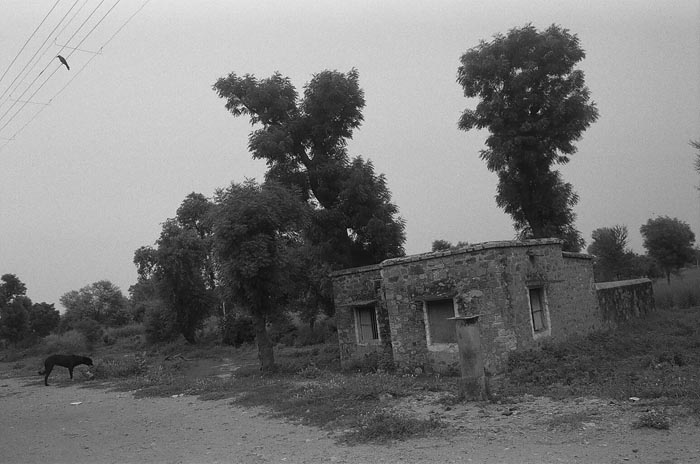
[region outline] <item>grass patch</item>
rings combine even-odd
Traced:
[[[688,268],[681,270],[679,274],[671,276],[670,286],[665,279],[658,279],[653,282],[654,297],[657,308],[667,309],[670,308],[681,308],[685,309],[700,305],[700,268]]]
[[[91,370],[96,380],[110,380],[137,376],[146,372],[147,368],[146,360],[143,355],[127,356],[117,357],[104,357]]]
[[[409,438],[426,435],[446,426],[438,417],[431,417],[427,419],[422,419],[381,409],[364,415],[360,416],[358,426],[353,430],[345,434],[343,438],[348,443],[368,443],[381,444],[393,441],[405,440]]]
[[[648,398],[668,398],[678,400],[696,399],[700,390],[700,308],[681,309],[672,308],[656,310],[645,318],[634,320],[613,330],[594,334],[584,337],[573,337],[562,343],[545,343],[541,349],[513,353],[509,360],[503,394],[509,396],[520,395],[525,393],[558,397],[573,397],[590,395],[623,399],[633,396]]]

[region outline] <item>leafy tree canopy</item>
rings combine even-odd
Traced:
[[[60,320],[60,313],[54,306],[54,304],[43,303],[34,303],[28,313],[28,320],[29,328],[32,333],[40,337],[45,337],[58,327]]]
[[[61,296],[60,302],[67,309],[63,317],[70,322],[75,322],[87,319],[91,319],[108,326],[119,326],[130,322],[130,316],[127,310],[128,302],[119,288],[108,280],[101,280],[86,286],[78,290],[73,290]]]
[[[601,281],[617,280],[626,277],[626,271],[629,265],[628,234],[627,226],[622,225],[614,225],[616,226],[599,228],[592,232],[592,241],[587,250],[590,254],[595,255],[596,259],[595,264],[596,280]]]
[[[249,136],[249,146],[254,158],[265,159],[269,168],[265,178],[299,190],[303,198],[316,208],[308,237],[324,249],[321,254],[323,261],[339,267],[356,266],[375,263],[387,258],[402,256],[405,237],[403,220],[398,217],[398,208],[391,203],[391,197],[384,176],[375,174],[371,163],[358,157],[350,161],[346,148],[347,142],[363,121],[362,110],[365,105],[364,93],[359,85],[359,73],[354,69],[346,73],[326,70],[313,76],[300,97],[289,79],[277,73],[267,79],[259,79],[249,74],[242,76],[232,73],[216,82],[213,87],[220,97],[226,99],[226,108],[235,116],[249,116],[252,125],[260,127]]]
[[[294,287],[290,281],[295,263],[291,260],[289,250],[301,245],[299,231],[304,228],[309,212],[307,205],[285,187],[272,182],[259,185],[252,180],[241,184],[232,184],[228,189],[217,192],[217,206],[214,225],[215,246],[225,290],[233,301],[248,312],[253,319],[261,366],[265,371],[274,368],[274,357],[266,326],[271,317],[283,310],[283,304]]]
[[[695,235],[688,224],[676,218],[664,216],[648,220],[640,229],[643,239],[643,245],[647,250],[650,256],[655,259],[665,274],[670,284],[670,273],[677,272],[683,266],[694,259],[693,243],[695,242]]]
[[[582,236],[574,227],[575,215],[572,210],[578,199],[571,185],[563,181],[559,173],[551,169],[554,164],[565,164],[576,150],[574,143],[599,115],[584,83],[584,74],[574,66],[586,56],[576,35],[554,24],[542,32],[531,25],[509,30],[507,35],[496,35],[491,42],[482,41],[462,56],[457,81],[463,88],[466,97],[481,99],[474,109],[466,109],[458,122],[461,130],[488,129],[490,134],[486,140],[487,148],[480,153],[488,168],[498,174],[497,204],[513,217],[515,225],[521,236],[538,238],[551,236],[563,238],[567,249],[579,251],[583,244]]]
[[[26,294],[26,287],[15,274],[4,274],[0,279],[0,307],[7,305],[15,298]]]
[[[177,210],[175,218],[168,219],[163,225],[161,233],[155,247],[146,246],[135,250],[134,261],[137,268],[139,279],[132,295],[134,309],[143,314],[147,322],[160,327],[146,328],[154,335],[153,339],[163,340],[174,337],[177,333],[181,333],[189,343],[195,343],[195,333],[217,304],[215,266],[213,255],[212,219],[213,203],[202,194],[192,192],[183,201]],[[153,312],[149,317],[148,310]]]

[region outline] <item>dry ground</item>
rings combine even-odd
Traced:
[[[558,401],[527,396],[509,404],[468,403],[442,407],[431,392],[407,398],[388,400],[396,409],[420,416],[436,415],[449,424],[437,436],[384,445],[342,445],[328,432],[279,419],[269,418],[262,409],[244,409],[230,404],[230,400],[203,401],[187,396],[136,399],[132,394],[103,388],[92,388],[76,370],[76,381],[71,383],[65,369],[57,368],[52,375],[50,388],[43,386],[43,377],[24,375],[12,370],[11,364],[0,363],[0,463],[113,463],[130,462],[207,463],[222,462],[245,463],[422,463],[648,463],[664,464],[700,462],[700,429],[696,418],[675,414],[670,430],[636,429],[630,426],[643,412],[659,406],[649,402],[613,402],[592,398]]]

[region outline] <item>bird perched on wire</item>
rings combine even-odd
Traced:
[[[57,55],[57,57],[62,64],[68,69],[66,70],[70,70],[70,68],[65,58],[60,55]]]

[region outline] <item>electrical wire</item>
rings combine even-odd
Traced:
[[[0,132],[8,126],[12,121],[55,74],[59,70],[61,65],[59,64],[53,71],[39,86],[14,114],[10,118],[4,125],[0,126]],[[0,117],[0,122],[25,95],[51,64],[51,60],[27,87],[13,104]],[[101,0],[88,16],[75,31],[64,45],[59,49],[58,55],[64,50],[69,42],[73,39],[106,0]],[[118,0],[113,6],[83,38],[77,45],[78,48],[92,33],[96,28],[121,0]],[[68,54],[68,58],[76,52],[73,50]],[[75,5],[80,0],[76,0]]]
[[[42,43],[37,50],[17,76],[15,78],[10,85],[0,97],[0,101],[4,96],[12,87],[16,81],[34,59],[39,52],[44,46],[51,36],[65,19],[79,1],[80,0],[75,0],[74,4],[71,7],[56,25],[52,31],[48,34],[46,38]],[[47,68],[45,67],[41,72],[42,72]],[[36,81],[37,77],[33,82]],[[2,118],[0,116],[0,121]]]
[[[76,73],[69,81],[50,98],[48,104],[43,104],[37,112],[8,139],[0,138],[6,142],[0,146],[0,152],[11,141],[15,139],[28,125],[36,119],[39,115],[59,94],[63,92],[68,85],[82,72],[97,55],[99,53],[94,53],[91,57]],[[100,53],[126,26],[137,14],[143,10],[150,0],[145,0],[137,10],[128,18],[122,24],[103,44],[99,49]],[[92,32],[116,6],[122,0],[117,1],[90,32],[85,36],[78,45],[79,47]],[[29,103],[30,98],[23,105],[17,113],[12,117],[10,121]],[[60,68],[60,64],[49,77],[50,78]],[[0,130],[1,131],[9,124],[9,120]],[[37,93],[39,89],[32,94],[32,98]],[[47,79],[40,88],[49,80]]]
[[[16,55],[12,61],[8,66],[0,78],[0,83],[2,81],[18,58],[22,52],[23,52],[27,45],[36,34],[37,31],[39,30],[46,20],[57,6],[60,1],[61,0],[57,0],[53,6],[49,11],[44,17],[40,23],[32,33]]]

